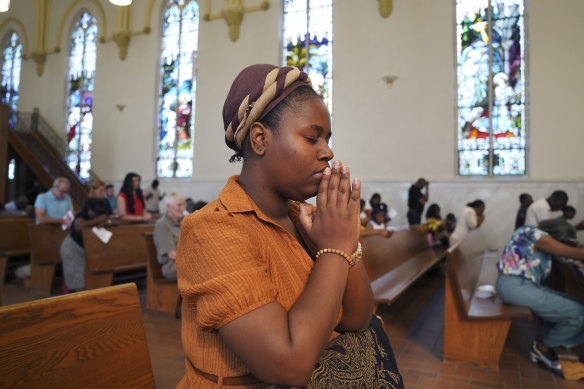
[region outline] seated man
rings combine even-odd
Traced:
[[[37,224],[56,224],[61,225],[65,228],[69,228],[73,220],[73,206],[71,198],[68,194],[70,188],[70,184],[69,180],[63,177],[59,177],[54,180],[52,188],[47,192],[39,194],[36,199],[34,205]]]
[[[176,250],[180,234],[180,223],[182,220],[186,204],[185,198],[176,193],[172,193],[167,196],[166,207],[166,212],[164,216],[157,221],[154,231],[154,243],[156,247],[158,262],[162,265],[161,270],[164,278],[177,280],[176,267]]]

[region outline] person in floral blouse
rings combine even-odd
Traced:
[[[557,372],[562,371],[558,358],[558,352],[567,358],[579,358],[571,349],[584,343],[584,305],[579,304],[573,297],[541,285],[550,273],[552,264],[552,255],[584,260],[584,246],[578,246],[575,231],[570,224],[558,219],[549,219],[541,222],[538,226],[522,226],[515,231],[506,245],[497,266],[499,273],[495,286],[499,296],[505,303],[529,307],[531,311],[545,321],[539,338],[533,342],[530,351],[532,362],[542,362],[549,368]]]

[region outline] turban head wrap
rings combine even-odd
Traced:
[[[252,124],[262,119],[280,102],[294,90],[303,85],[311,86],[311,81],[307,74],[294,67],[282,67],[266,64],[256,64],[243,69],[236,78],[233,83],[224,104],[223,111],[223,117],[225,132],[225,139],[227,146],[239,153],[243,147],[243,142]]]

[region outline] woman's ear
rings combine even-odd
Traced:
[[[258,156],[262,156],[265,154],[266,142],[266,138],[268,130],[262,123],[256,122],[251,125],[249,130],[249,134],[250,144],[252,150],[254,154]]]

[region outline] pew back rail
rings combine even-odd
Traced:
[[[0,308],[0,387],[16,387],[39,388],[53,387],[66,388],[97,388],[118,387],[155,388],[152,369],[137,291],[135,283],[110,287],[12,305]]]
[[[113,281],[113,277],[115,273],[119,272],[143,269],[147,267],[147,254],[142,235],[145,232],[151,232],[154,228],[154,224],[136,224],[134,225],[123,225],[108,227],[107,230],[111,231],[112,235],[108,243],[104,243],[88,228],[83,228],[83,238],[85,249],[86,260],[85,273],[85,289],[93,289],[111,285]]]

